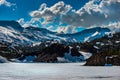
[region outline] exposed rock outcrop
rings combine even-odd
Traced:
[[[106,64],[117,65],[115,66],[120,66],[120,56],[118,55],[113,55],[111,56],[107,56],[106,59]]]
[[[69,47],[63,44],[52,44],[51,46],[47,47],[41,51],[36,60],[38,62],[56,62],[57,61],[57,57],[63,57],[64,55],[64,53],[68,53],[69,51]]]
[[[120,33],[115,33],[117,34],[113,34],[112,37],[106,36],[100,39],[97,39],[89,43],[97,46],[99,46],[100,50],[99,53],[97,53],[92,56],[88,59],[87,60],[86,64],[84,65],[89,66],[98,66],[111,65],[120,66]],[[99,45],[98,43],[99,41]]]
[[[84,65],[87,66],[104,66],[106,62],[105,57],[106,56],[99,54],[101,53],[99,53],[94,55],[85,61],[88,62]]]
[[[47,47],[40,52],[37,57],[36,61],[39,62],[58,62],[58,59],[56,58],[60,57],[66,59],[68,58],[66,57],[69,57],[68,60],[71,60],[71,63],[73,59],[75,62],[75,56],[77,60],[77,56],[79,59],[81,57],[81,60],[84,58],[82,54],[81,56],[81,53],[80,54],[78,48],[74,47],[70,48],[71,47],[64,45],[66,44],[62,44],[56,43],[57,44],[53,44]]]

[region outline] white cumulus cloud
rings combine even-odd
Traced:
[[[16,5],[5,0],[0,0],[0,6],[3,5],[10,7],[13,5]]]
[[[73,9],[69,4],[66,4],[62,1],[59,2],[50,7],[47,7],[47,4],[43,3],[38,10],[37,10],[30,12],[30,16],[32,17],[32,21],[34,24],[37,20],[38,23],[38,20],[41,24],[48,25],[46,24],[56,23],[58,25],[58,29],[56,30],[61,30],[66,32],[70,32],[70,31],[74,32],[75,31],[70,29],[73,27],[74,27],[73,30],[76,27],[85,27],[87,28],[97,26],[104,26],[102,25],[109,27],[110,27],[110,25],[114,23],[118,24],[120,21],[120,0],[91,0],[87,3],[81,8],[77,10]],[[59,26],[62,24],[66,24],[68,25],[67,28],[63,28]],[[44,19],[43,20],[41,23],[40,19]],[[71,27],[68,26],[73,26]],[[119,26],[118,27],[119,29]]]

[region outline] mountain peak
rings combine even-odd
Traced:
[[[18,31],[23,31],[23,29],[19,23],[15,21],[11,20],[13,21],[9,21],[3,20],[5,21],[0,21],[0,26],[7,27],[11,27]]]

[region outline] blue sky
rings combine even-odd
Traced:
[[[17,20],[21,18],[23,18],[26,20],[24,21],[30,20],[31,17],[30,17],[29,13],[34,10],[38,9],[42,3],[46,3],[48,7],[52,6],[53,5],[61,0],[7,0],[7,1],[15,4],[17,4],[10,7],[9,8],[4,5],[1,5],[0,8],[0,20]],[[70,4],[74,9],[78,9],[82,7],[85,3],[89,1],[89,0],[62,0],[62,1],[63,1],[67,4]]]
[[[0,0],[0,20],[15,20],[17,21],[24,27],[34,26],[39,27],[46,28],[50,30],[59,32],[70,33],[78,32],[87,28],[98,27],[105,27],[109,28],[113,30],[114,29],[119,30],[120,22],[120,0]]]

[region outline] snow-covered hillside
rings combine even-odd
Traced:
[[[101,38],[102,37],[108,32],[109,32],[111,31],[107,28],[95,27],[97,28],[92,28],[84,30],[80,32],[72,34],[65,34],[67,35],[63,34],[59,34],[59,36],[65,37],[69,37],[69,39],[75,39],[77,41],[84,42],[88,42],[97,38]]]
[[[96,53],[96,49],[90,45],[90,46],[86,44],[80,44],[79,43],[79,48],[77,47],[78,45],[74,46],[75,45],[69,46],[68,44],[80,42],[88,42],[97,38],[99,38],[103,36],[107,33],[111,31],[110,30],[106,28],[102,28],[98,27],[84,30],[80,32],[71,34],[65,34],[63,33],[61,34],[47,30],[47,29],[35,27],[30,26],[30,27],[23,28],[18,22],[14,21],[0,21],[0,37],[1,47],[0,51],[1,53],[0,55],[12,61],[18,62],[19,59],[21,63],[22,62],[34,62],[32,61],[39,62],[77,62],[84,61],[90,57],[91,57],[93,53]],[[7,56],[6,54],[7,52]]]
[[[52,32],[46,29],[34,27],[31,26],[26,28],[21,27],[18,22],[12,21],[0,21],[0,42],[4,42],[16,44],[32,44],[38,42],[40,42],[50,40],[56,40],[60,42],[62,41],[67,42],[84,42],[96,39],[97,38],[99,38],[105,35],[105,33],[110,31],[110,30],[106,28],[102,28],[98,27],[97,28],[87,29],[77,33],[69,34],[59,34],[55,32]]]

